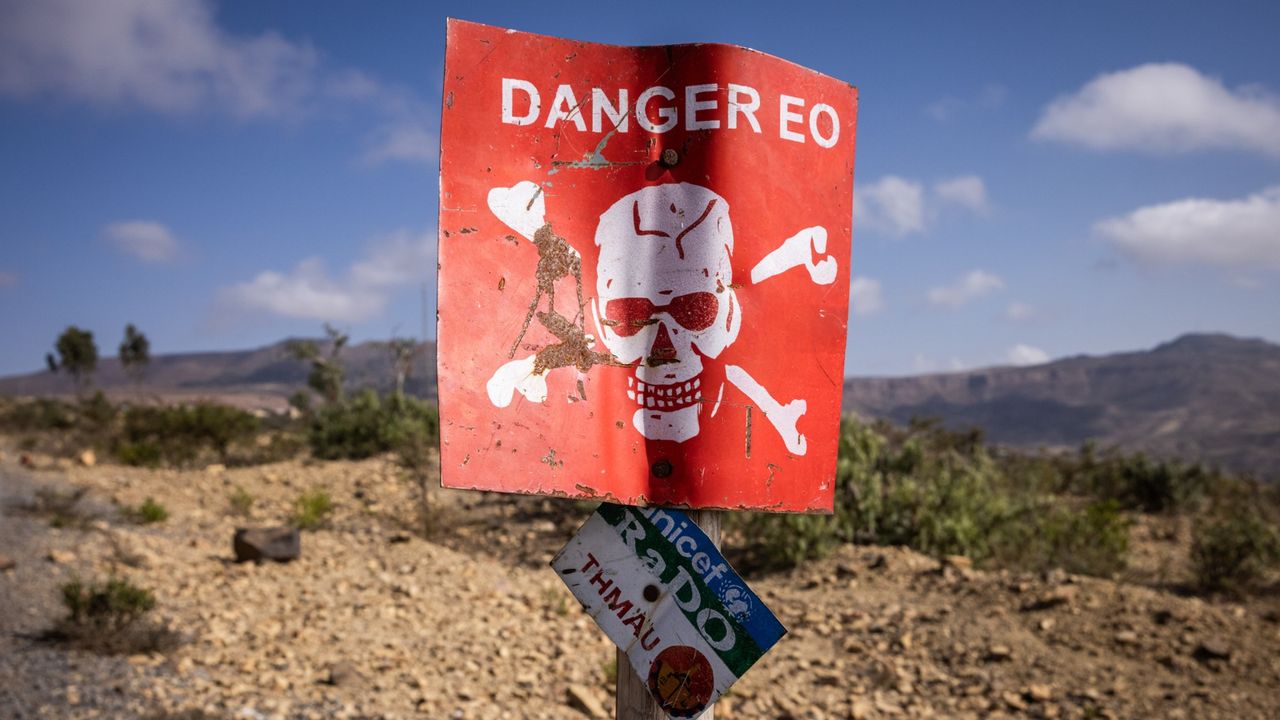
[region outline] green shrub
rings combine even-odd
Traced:
[[[119,461],[124,464],[137,467],[159,467],[163,459],[161,449],[158,445],[149,442],[137,443],[122,441],[117,443],[114,449],[114,454]]]
[[[129,408],[124,415],[123,427],[114,449],[117,458],[128,464],[153,466],[161,464],[189,465],[208,452],[225,461],[231,443],[251,440],[258,429],[257,417],[233,407],[212,403],[202,402],[189,406],[141,406]]]
[[[77,409],[81,425],[85,426],[87,430],[102,433],[110,431],[118,415],[118,409],[105,396],[100,389],[88,398],[80,401]]]
[[[52,398],[38,398],[33,400],[16,402],[5,408],[0,416],[0,425],[6,429],[18,431],[67,431],[75,427],[78,415],[74,405]]]
[[[136,522],[140,524],[151,524],[161,522],[165,520],[169,517],[168,511],[151,497],[147,497],[141,505],[134,509],[130,509],[127,514]]]
[[[1079,452],[1078,459],[1068,462],[1069,489],[1078,493],[1117,501],[1123,508],[1148,512],[1162,512],[1186,508],[1204,496],[1207,488],[1221,480],[1220,476],[1198,465],[1189,465],[1169,460],[1152,460],[1142,453],[1127,455],[1116,452],[1098,456],[1089,443]]]
[[[1204,591],[1218,591],[1239,592],[1245,590],[1280,562],[1280,531],[1253,511],[1243,506],[1221,511],[1196,523],[1191,551],[1191,562],[1197,585]]]
[[[68,643],[76,647],[106,653],[134,654],[169,650],[180,641],[177,633],[153,624],[144,617],[156,606],[155,596],[149,591],[136,586],[124,579],[113,576],[104,581],[88,583],[75,579],[61,587],[62,600],[68,615],[43,635],[45,639]]]
[[[89,625],[106,632],[116,631],[132,623],[155,606],[155,599],[151,592],[133,585],[125,579],[112,577],[104,582],[86,585],[77,578],[62,586],[62,600],[69,613],[67,621],[79,625]]]
[[[243,486],[236,486],[235,490],[228,496],[228,500],[231,512],[236,515],[243,516],[249,516],[255,500],[252,494],[247,491]]]
[[[749,537],[748,562],[750,566],[766,569],[781,569],[795,567],[807,560],[824,557],[842,542],[843,536],[839,522],[834,516],[816,515],[768,515],[761,513],[751,513],[730,521],[742,528],[744,537]]]
[[[299,529],[306,530],[316,529],[325,523],[333,507],[330,495],[324,489],[314,488],[300,496],[295,505],[295,510],[291,519],[293,524]]]
[[[794,566],[802,561],[823,556],[843,542],[862,542],[905,546],[936,556],[956,554],[1009,566],[1033,568],[1063,567],[1075,572],[1106,574],[1123,567],[1128,540],[1128,523],[1118,503],[1096,503],[1077,510],[1046,493],[1062,482],[1062,472],[1054,461],[1031,463],[994,456],[982,446],[980,432],[952,432],[929,420],[914,420],[906,430],[882,424],[867,425],[846,417],[841,425],[833,515],[732,514],[727,523],[747,540],[747,563],[773,568]]]
[[[1060,568],[1073,573],[1106,576],[1123,569],[1128,548],[1130,523],[1116,500],[1106,500],[1091,503],[1081,509],[1055,502],[1048,502],[1035,509],[1029,509],[1016,519],[1001,526],[992,538],[992,560],[998,565],[1038,571]]]
[[[310,424],[309,439],[313,456],[323,459],[361,459],[403,448],[427,444],[434,445],[438,438],[439,426],[438,412],[434,406],[413,398],[392,396],[382,400],[373,390],[366,390],[349,400],[331,403],[315,411]]]

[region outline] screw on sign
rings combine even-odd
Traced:
[[[847,318],[857,90],[847,84],[750,49],[712,44],[628,48],[571,41],[450,20],[446,55],[441,144],[438,349],[442,484],[447,487],[608,500],[601,510],[629,505],[793,512],[832,511]],[[733,599],[709,588],[711,568],[687,557],[661,564],[668,569],[690,563],[702,579],[684,586],[656,567],[663,551],[651,546],[628,571],[657,575],[627,598],[612,597],[596,620],[627,653],[637,674],[618,674],[642,682],[666,714],[684,718],[700,712],[776,640],[727,610]],[[577,572],[600,580],[572,585],[580,600],[612,581],[598,599],[626,584],[613,566],[618,558],[571,541]],[[597,522],[587,540],[617,544]],[[755,650],[723,651],[728,633]]]

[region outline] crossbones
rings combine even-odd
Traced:
[[[491,403],[499,408],[509,406],[515,392],[536,403],[547,399],[546,375],[558,367],[573,366],[585,374],[595,363],[634,367],[634,376],[628,378],[627,396],[637,404],[631,423],[647,439],[682,442],[697,435],[704,396],[702,356],[714,359],[737,339],[743,320],[732,277],[733,232],[727,200],[709,189],[685,182],[650,186],[624,196],[601,215],[594,239],[600,250],[597,268],[597,296],[584,303],[581,284],[581,254],[547,224],[542,187],[526,180],[508,188],[493,188],[486,202],[496,217],[539,248],[538,288],[507,361],[495,371],[485,386]],[[821,225],[801,229],[758,262],[749,274],[754,285],[793,268],[804,267],[815,284],[833,284],[837,273],[837,260],[826,253],[827,232]],[[725,380],[746,395],[764,414],[791,453],[804,456],[808,443],[796,426],[808,407],[804,398],[781,403],[740,365],[725,365]],[[513,357],[534,316],[562,342],[523,358]],[[577,313],[571,320],[555,310],[553,282],[571,274],[577,281]],[[597,336],[585,331],[585,307],[588,303],[606,353],[594,351]],[[724,382],[720,382],[710,416],[715,417],[723,400]],[[549,309],[538,310],[545,294]]]

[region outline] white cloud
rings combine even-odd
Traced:
[[[1046,107],[1031,133],[1032,138],[1077,144],[1099,150],[1137,150],[1155,153],[1176,153],[1207,149],[1244,149],[1280,157],[1280,99],[1256,87],[1231,88],[1183,63],[1144,64],[1127,70],[1100,75],[1073,94],[1059,97]]]
[[[9,271],[0,271],[0,288],[7,288],[16,286],[19,281],[17,274]]]
[[[1000,276],[978,269],[966,274],[950,285],[931,288],[928,293],[928,301],[935,305],[957,308],[1003,287],[1004,283]]]
[[[873,182],[863,184],[855,189],[854,221],[868,228],[897,236],[923,231],[925,227],[924,189],[921,183],[890,175]]]
[[[431,165],[437,162],[439,155],[439,140],[436,134],[423,123],[405,122],[388,125],[375,132],[362,158],[365,163],[373,165],[389,161],[401,161]]]
[[[19,97],[48,94],[101,105],[132,105],[167,113],[185,113],[204,107],[222,108],[240,117],[280,115],[295,110],[311,90],[318,55],[309,46],[289,41],[272,32],[249,36],[231,36],[217,27],[210,4],[196,0],[102,0],[86,3],[73,0],[43,0],[39,2],[4,3],[0,15],[0,92]]]
[[[164,263],[177,258],[180,244],[170,229],[162,223],[144,220],[133,220],[109,224],[103,230],[103,236],[118,249],[147,263]]]
[[[857,276],[852,279],[850,287],[850,301],[852,310],[855,316],[869,316],[879,313],[884,307],[881,284],[877,279],[861,276]]]
[[[1028,345],[1019,343],[1010,348],[1006,356],[1006,360],[1011,364],[1021,366],[1045,364],[1050,361],[1049,355],[1044,350]]]
[[[966,97],[946,96],[926,107],[926,113],[939,122],[945,122],[957,115],[972,109],[985,110],[991,110],[1000,107],[1003,103],[1008,93],[1006,88],[997,84],[988,84],[973,97]]]
[[[1028,321],[1036,316],[1036,311],[1034,307],[1026,303],[1019,301],[1014,301],[1009,304],[1005,311],[1005,315],[1006,319],[1017,322]]]
[[[1275,186],[1240,199],[1226,200],[1191,198],[1139,208],[1122,217],[1105,219],[1095,224],[1094,229],[1122,250],[1140,261],[1155,264],[1189,264],[1241,268],[1280,268],[1280,186]]]
[[[43,0],[39,2],[0,2],[0,94],[18,98],[49,97],[104,107],[138,109],[173,115],[219,110],[238,118],[293,117],[310,113],[325,104],[355,104],[370,107],[378,117],[362,158],[370,164],[393,161],[433,164],[438,153],[433,132],[436,114],[407,89],[387,85],[360,70],[324,67],[318,52],[307,43],[292,41],[272,32],[239,35],[219,27],[211,4],[202,0],[96,0]]]
[[[960,176],[937,181],[928,193],[922,181],[891,175],[887,175],[875,181],[858,184],[855,189],[854,218],[856,227],[898,237],[924,232],[937,217],[943,206],[950,205],[957,206],[978,214],[985,214],[989,206],[985,184],[981,177],[973,175]]]
[[[383,310],[394,288],[433,278],[436,266],[436,236],[434,232],[416,234],[401,230],[379,241],[339,279],[330,276],[321,259],[315,258],[304,259],[289,273],[264,271],[249,281],[222,289],[219,294],[220,305],[237,312],[265,312],[279,317],[337,322],[359,322],[378,316]]]
[[[945,202],[953,203],[979,214],[985,213],[988,209],[988,198],[984,181],[979,176],[969,175],[949,179],[937,182],[934,187],[934,191],[938,198]]]

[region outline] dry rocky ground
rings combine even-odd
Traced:
[[[432,541],[406,531],[416,524],[416,489],[386,460],[187,471],[77,466],[36,458],[35,469],[21,467],[11,447],[0,461],[0,556],[0,622],[0,718],[321,718],[576,718],[611,715],[613,650],[545,564],[589,512],[586,504],[433,490]],[[1280,718],[1280,602],[1272,595],[1236,603],[1185,596],[1149,583],[975,570],[961,559],[943,563],[903,549],[850,547],[794,572],[749,578],[791,632],[717,706],[717,718],[1093,718]],[[168,653],[107,656],[69,649],[36,637],[62,614],[58,587],[72,577],[102,578],[113,572],[155,592],[157,618],[185,639]],[[234,527],[283,523],[302,491],[325,488],[336,504],[327,527],[304,533],[301,560],[286,564],[234,564],[230,545]],[[80,519],[54,529],[47,517],[24,509],[40,489],[88,488],[75,507]],[[1144,527],[1137,538],[1135,579],[1168,574],[1160,544],[1174,541]],[[116,508],[137,505],[150,496],[170,511],[168,520],[148,525],[130,523]],[[248,518],[234,514],[228,498],[239,487],[255,498]]]

